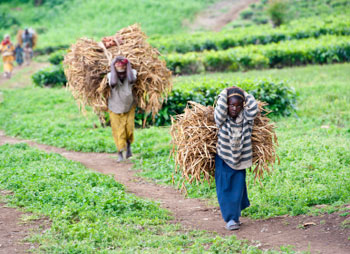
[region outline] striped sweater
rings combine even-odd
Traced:
[[[251,95],[245,92],[245,106],[235,120],[228,115],[227,96],[227,91],[225,88],[219,95],[214,115],[216,124],[219,128],[217,148],[217,154],[222,159],[232,168],[236,170],[242,170],[252,166],[252,152],[251,137],[254,119],[259,111],[255,98]]]

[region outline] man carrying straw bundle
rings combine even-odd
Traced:
[[[251,137],[253,126],[253,122],[259,111],[257,103],[254,97],[237,87],[232,87],[223,90],[219,95],[217,104],[214,112],[214,116],[216,124],[219,129],[218,135],[217,152],[215,159],[215,177],[218,200],[223,218],[227,224],[225,229],[232,230],[236,230],[240,228],[240,223],[239,219],[241,215],[241,211],[250,205],[247,194],[246,179],[246,169],[252,166],[252,146]]]
[[[111,89],[110,97],[108,99],[108,106],[112,131],[114,140],[118,151],[118,161],[124,161],[123,151],[126,151],[126,158],[132,157],[131,144],[134,139],[134,126],[135,110],[136,106],[132,91],[133,86],[137,78],[137,74],[136,70],[132,69],[131,65],[127,58],[120,56],[116,56],[113,60],[110,67],[111,71],[107,76],[109,81],[108,83]]]

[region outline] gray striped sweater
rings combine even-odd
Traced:
[[[235,120],[228,115],[227,96],[227,91],[225,88],[219,95],[214,115],[216,124],[219,128],[217,148],[217,154],[222,159],[232,168],[236,170],[242,170],[252,166],[252,152],[251,137],[254,119],[259,111],[255,98],[251,95],[245,92],[245,106]]]

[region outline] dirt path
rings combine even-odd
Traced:
[[[216,3],[210,6],[205,10],[198,14],[192,24],[187,24],[192,32],[199,30],[205,30],[220,31],[224,26],[237,18],[240,12],[246,8],[253,3],[259,2],[259,0],[224,0]]]
[[[117,163],[115,158],[111,158],[111,154],[97,153],[83,153],[68,151],[66,150],[6,136],[0,131],[0,144],[25,142],[44,151],[58,153],[62,155],[68,159],[80,162],[90,169],[106,174],[113,174],[116,180],[126,186],[127,191],[143,198],[159,201],[162,207],[171,211],[174,217],[174,223],[181,223],[186,228],[205,230],[213,232],[217,232],[221,235],[229,235],[234,234],[241,239],[247,239],[253,242],[259,241],[264,249],[273,247],[277,248],[282,245],[294,245],[296,249],[306,251],[311,249],[311,253],[317,253],[348,254],[350,251],[350,242],[348,239],[350,232],[349,228],[344,229],[340,226],[342,221],[350,217],[342,217],[337,213],[329,215],[328,214],[318,217],[303,216],[291,217],[287,216],[263,220],[251,220],[247,218],[242,218],[243,225],[240,231],[236,232],[229,232],[224,229],[224,223],[221,217],[220,210],[216,207],[209,207],[203,201],[196,199],[188,199],[172,187],[166,187],[157,185],[135,176],[135,171],[131,169],[132,163]],[[315,225],[304,228],[300,226],[308,222],[313,222]],[[348,209],[350,212],[350,205]]]
[[[21,88],[30,85],[32,81],[31,82],[31,77],[34,73],[43,68],[49,66],[49,63],[36,62],[34,61],[28,66],[15,66],[12,77],[13,78],[9,79],[4,78],[2,74],[0,76],[0,89],[3,88]]]
[[[33,232],[39,232],[48,224],[47,221],[41,219],[32,221],[25,223],[20,219],[24,215],[30,215],[19,211],[13,208],[8,207],[3,203],[0,202],[0,254],[17,254],[28,253],[28,251],[36,247],[34,244],[25,241],[23,240]],[[11,193],[4,191],[0,191],[0,195],[7,195]]]

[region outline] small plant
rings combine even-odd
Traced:
[[[242,19],[251,19],[253,17],[254,13],[251,9],[247,9],[243,11],[240,13],[240,15]]]
[[[285,1],[283,0],[271,0],[268,5],[267,9],[267,13],[268,13],[272,22],[275,27],[277,27],[284,23],[287,11],[287,7],[288,7]]]
[[[57,65],[55,66],[51,66],[41,70],[32,75],[32,79],[35,84],[36,85],[42,87],[48,86],[51,87],[57,87],[64,86],[67,82],[62,65]]]
[[[54,65],[58,65],[61,64],[64,59],[64,55],[65,55],[67,51],[65,50],[59,50],[53,53],[49,56],[49,62]]]
[[[349,229],[350,227],[350,219],[346,219],[348,220],[344,220],[341,224],[341,228],[345,229]]]

